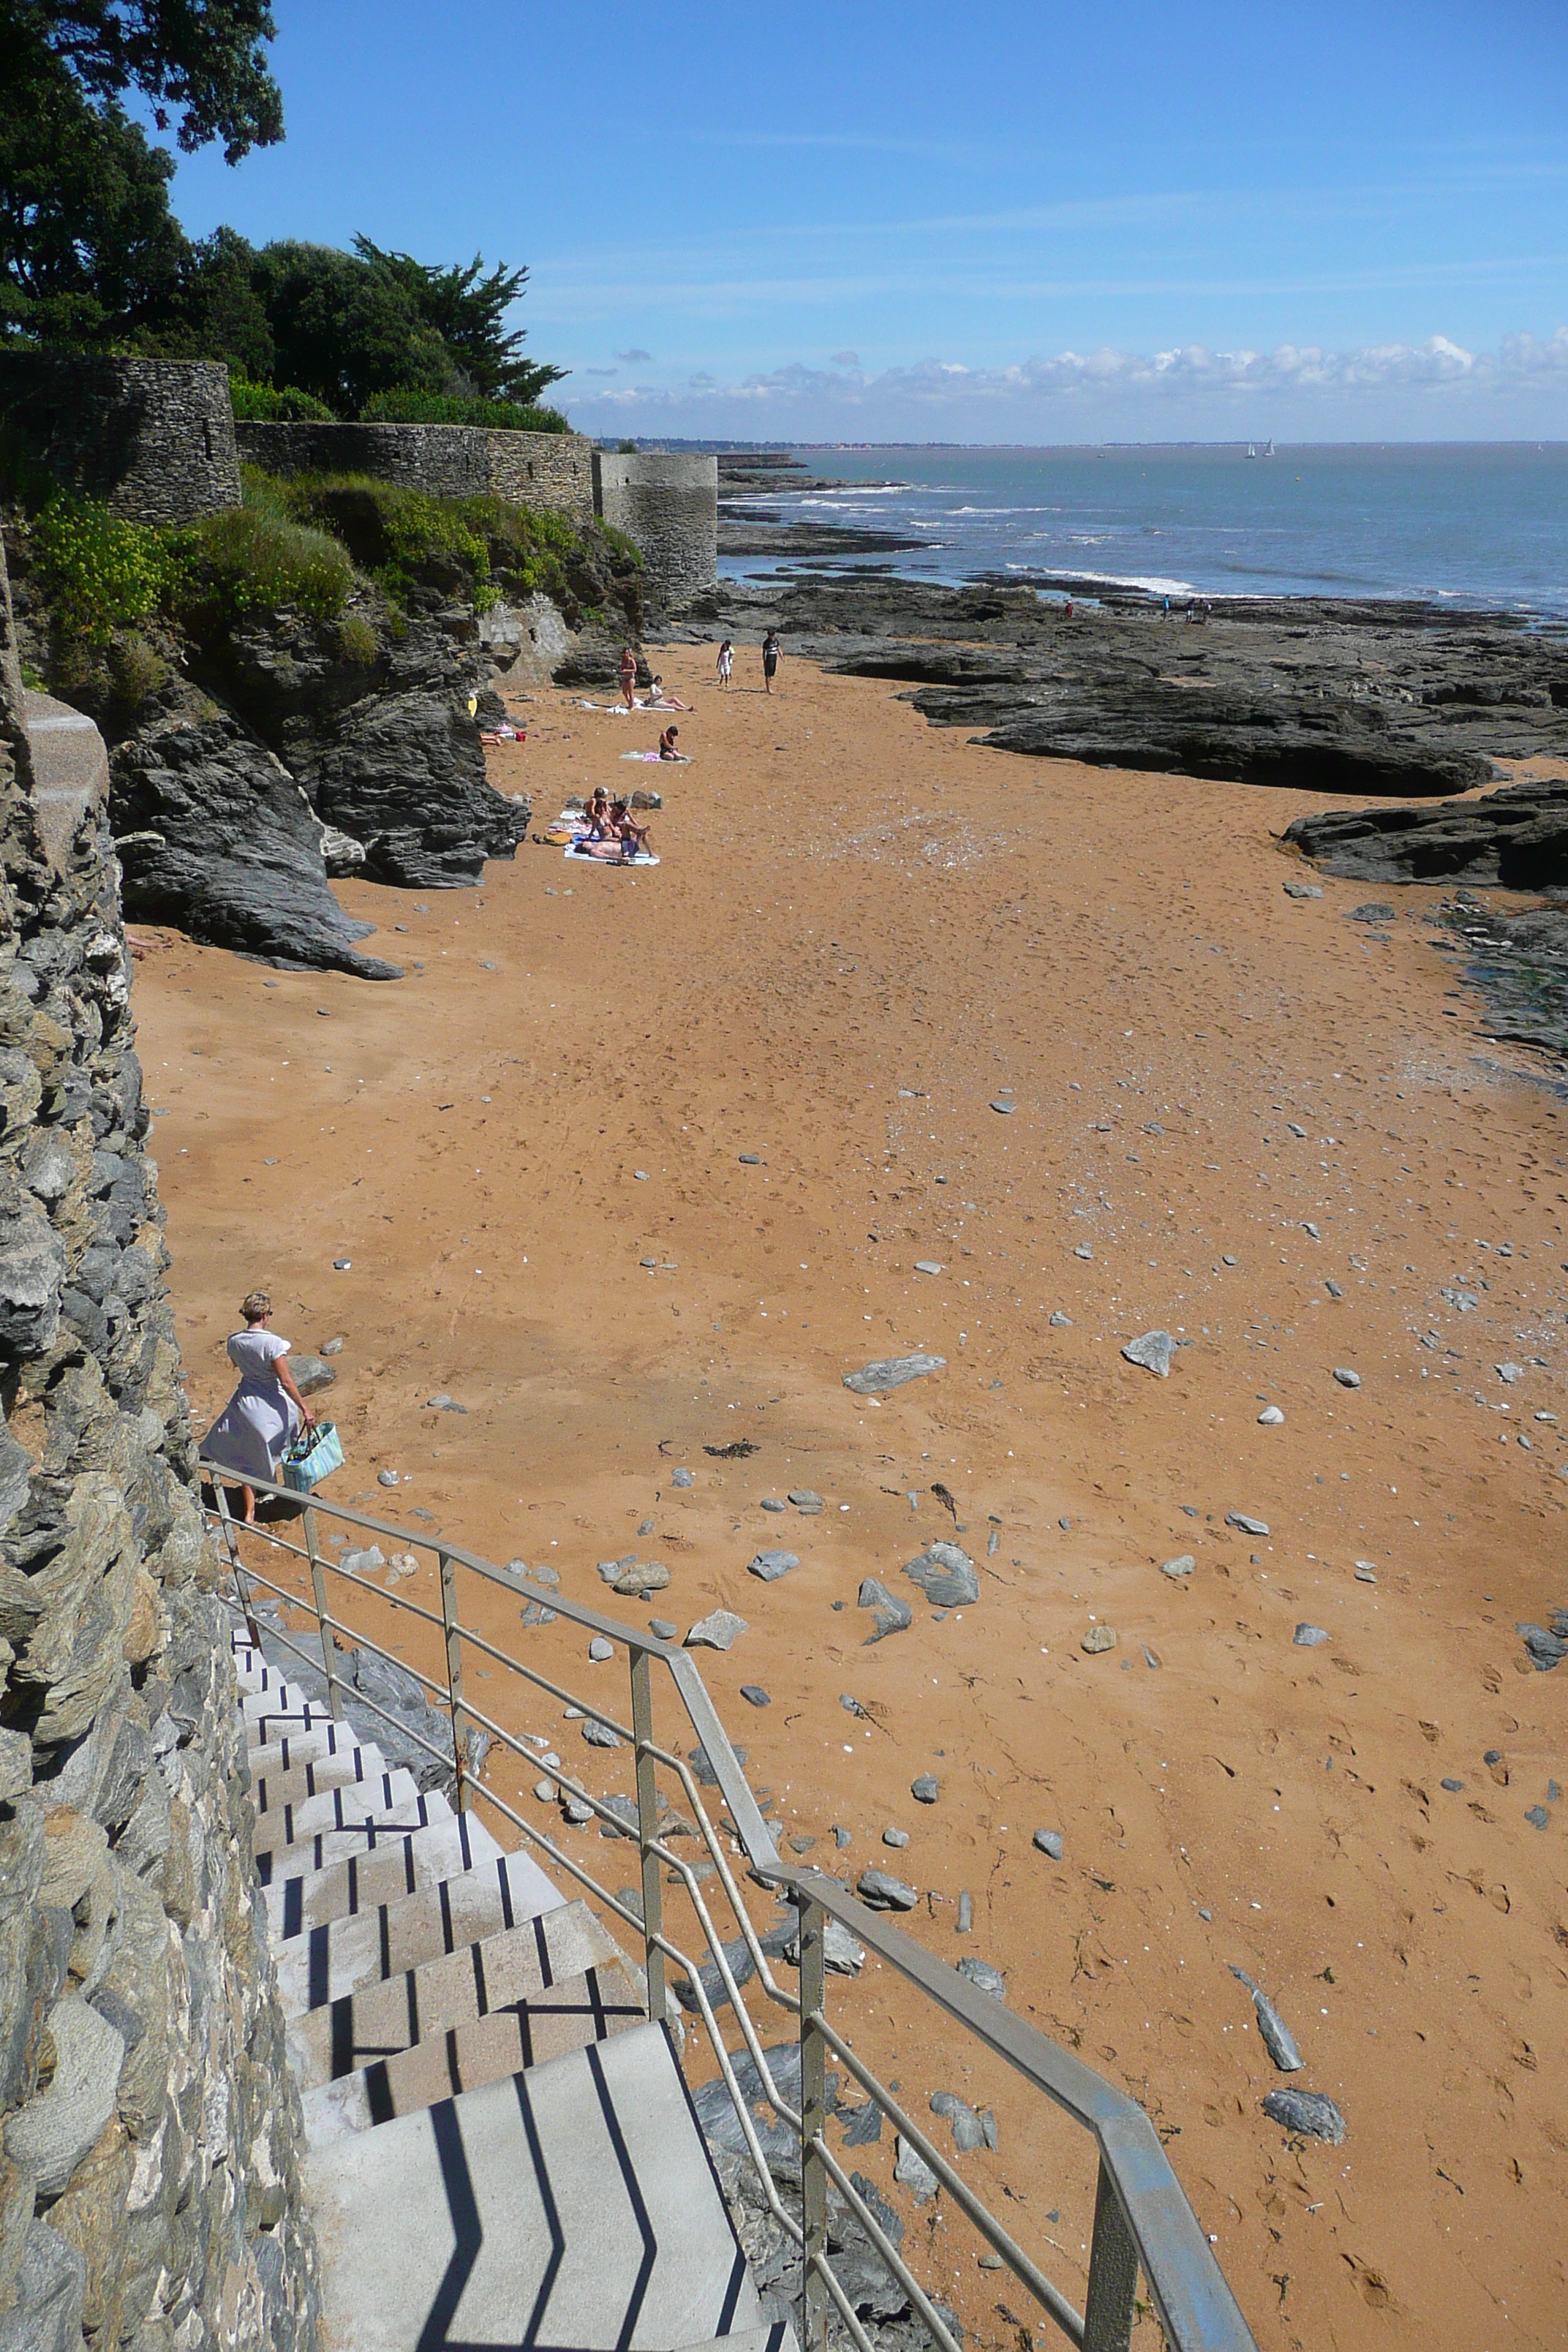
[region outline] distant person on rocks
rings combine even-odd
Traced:
[[[661,761],[681,760],[683,756],[679,748],[679,727],[672,724],[662,731],[658,745],[658,755]]]
[[[629,712],[635,706],[635,692],[637,664],[635,654],[629,645],[623,646],[619,663],[619,676],[620,690],[626,708]]]
[[[771,696],[773,690],[773,680],[777,672],[781,650],[776,633],[771,629],[765,635],[762,646],[762,654],[765,692]]]
[[[718,679],[721,688],[727,690],[730,683],[733,660],[733,649],[732,641],[727,638],[721,644],[718,653],[717,670]]]
[[[283,1360],[292,1344],[270,1331],[272,1304],[267,1293],[255,1290],[241,1302],[246,1328],[229,1336],[226,1352],[241,1375],[240,1382],[202,1444],[199,1457],[217,1472],[230,1472],[239,1482],[244,1523],[255,1524],[257,1501],[251,1480],[276,1482],[281,1454],[301,1427],[314,1428],[316,1421]]]
[[[1162,620],[1169,621],[1171,610],[1171,604],[1168,593],[1163,599]]]

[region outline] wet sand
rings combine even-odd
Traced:
[[[1412,890],[1381,927],[1345,919],[1366,889],[1334,880],[1299,901],[1276,837],[1311,797],[1012,758],[930,729],[885,687],[784,664],[778,699],[710,686],[710,656],[668,647],[690,767],[621,763],[661,722],[596,716],[550,688],[527,706],[532,740],[491,754],[497,785],[532,792],[537,829],[569,790],[655,782],[657,870],[586,870],[531,844],[473,895],[339,888],[411,971],[400,985],[281,972],[148,932],[133,984],[193,1405],[201,1424],[229,1391],[222,1347],[242,1292],[265,1282],[299,1350],[345,1335],[331,1400],[351,1461],[331,1495],[400,1518],[416,1506],[486,1557],[551,1563],[574,1598],[641,1622],[736,1609],[751,1629],[700,1669],[779,1825],[829,1871],[887,1866],[922,1893],[910,1929],[946,1958],[974,1952],[1005,1970],[1010,2004],[1143,2101],[1263,2347],[1549,2347],[1564,2341],[1568,1935],[1568,1670],[1532,1672],[1514,1624],[1568,1605],[1563,1103],[1526,1053],[1486,1041]],[[1077,2301],[1093,2191],[1089,2145],[953,2037],[897,2022],[872,1967],[834,2005],[919,2110],[942,2088],[996,2110],[1000,2147],[962,2160]],[[929,2276],[985,2343],[1016,2345],[1023,2302],[957,2220],[895,2193]],[[899,1570],[956,1519],[981,1570],[981,1602],[937,1620]],[[1291,2143],[1258,2103],[1285,2082],[1331,2094],[1349,2119],[1344,2147]],[[564,1623],[521,1636],[503,1599],[493,1622],[563,1680],[626,1683]],[[947,1368],[874,1403],[843,1389],[845,1371],[921,1348]],[[1268,1989],[1302,2045],[1302,2074],[1275,2073],[1233,1963]],[[636,1551],[674,1573],[647,1610],[605,1595],[594,1562]],[[872,1575],[916,1601],[912,1628],[869,1648],[856,1591]],[[622,1759],[568,1749],[558,1711],[524,1717],[602,1789],[629,1787]],[[1152,1327],[1184,1341],[1163,1381],[1118,1352]],[[590,1830],[574,1849],[615,1885],[636,1874]],[[745,1572],[769,1544],[801,1556],[777,1582]],[[820,1515],[760,1508],[795,1487],[824,1497]],[[889,2146],[852,2159],[889,2188]],[[1030,1846],[1037,1827],[1062,1832],[1059,1864]]]

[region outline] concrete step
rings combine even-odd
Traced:
[[[371,1743],[288,1766],[279,1759],[258,1771],[252,1760],[252,1794],[258,1816],[279,1810],[283,1804],[318,1794],[326,1790],[371,1782],[388,1769],[380,1749]],[[270,1759],[273,1750],[262,1751]]]
[[[353,1854],[305,1877],[289,1875],[263,1887],[270,1933],[274,1942],[299,1936],[307,1928],[375,1907],[501,1858],[503,1849],[471,1812],[422,1830],[407,1830],[370,1852]]]
[[[349,1755],[366,1744],[356,1727],[345,1722],[335,1722],[327,1715],[308,1729],[282,1732],[265,1747],[249,1746],[247,1759],[253,1776],[278,1769],[288,1771],[307,1761]]]
[[[382,1772],[364,1781],[355,1781],[289,1801],[258,1817],[254,1837],[255,1852],[275,1854],[274,1872],[281,1866],[282,1852],[320,1832],[351,1828],[376,1820],[402,1818],[402,1811],[421,1794],[412,1774],[401,1769]]]
[[[498,2082],[641,2024],[646,2010],[639,1987],[624,1959],[617,1958],[528,1998],[516,1998],[479,2016],[440,2026],[419,2013],[417,2037],[400,2049],[393,2039],[383,2056],[322,2080],[305,2091],[303,2101],[307,2139],[313,2147]],[[331,2021],[332,2010],[312,2012],[309,2024]],[[326,2044],[326,2063],[332,2061],[330,2036]],[[407,2016],[395,2032],[407,2034]],[[401,1979],[385,1990],[403,1990]]]
[[[403,1838],[415,1830],[452,1822],[456,1818],[447,1800],[437,1791],[418,1791],[411,1797],[357,1824],[316,1832],[274,1853],[263,1852],[256,1855],[258,1876],[264,1888],[288,1879],[315,1875],[335,1861],[344,1860]]]
[[[306,1926],[302,1932],[274,1946],[279,1991],[286,2016],[292,2017],[533,1920],[545,1922],[547,1957],[557,1976],[575,1972],[600,1957],[600,1947],[584,1942],[580,1922],[594,1918],[581,1901],[569,1902],[527,1855],[514,1853],[375,1905]]]
[[[763,2315],[664,2029],[647,2023],[525,2072],[366,2130],[351,2132],[308,2155],[305,2174],[323,2262],[323,2332],[336,2352],[416,2352],[438,2347],[569,2346],[575,2352],[660,2352],[763,2328]]]
[[[519,2003],[545,1998],[566,1980],[624,1962],[625,1956],[585,1905],[578,1903],[396,1971],[304,2011],[294,2020],[289,2035],[290,2058],[301,2090],[310,2089],[416,2043]]]
[[[739,2330],[722,2337],[711,2339],[704,2345],[677,2347],[675,2352],[798,2352],[797,2339],[792,2325],[786,2320],[780,2320],[751,2329]]]

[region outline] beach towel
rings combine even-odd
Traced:
[[[622,760],[659,764],[690,764],[689,755],[679,754],[673,759],[666,759],[657,751],[632,751],[619,755]]]
[[[614,843],[590,843],[580,841],[566,848],[564,854],[567,859],[576,862],[588,861],[610,865],[631,864],[641,866],[658,866],[660,861],[656,855],[639,850],[630,861],[625,858],[618,845]]]

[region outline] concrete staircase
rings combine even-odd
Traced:
[[[256,1855],[310,2144],[306,2176],[323,2260],[326,2338],[341,2352],[796,2352],[788,2324],[765,2321],[665,2027],[647,2021],[642,1977],[583,1901],[568,1900],[525,1853],[506,1853],[479,1822],[386,1764],[378,1748],[293,1686],[237,1624],[233,1641],[257,1805]]]

